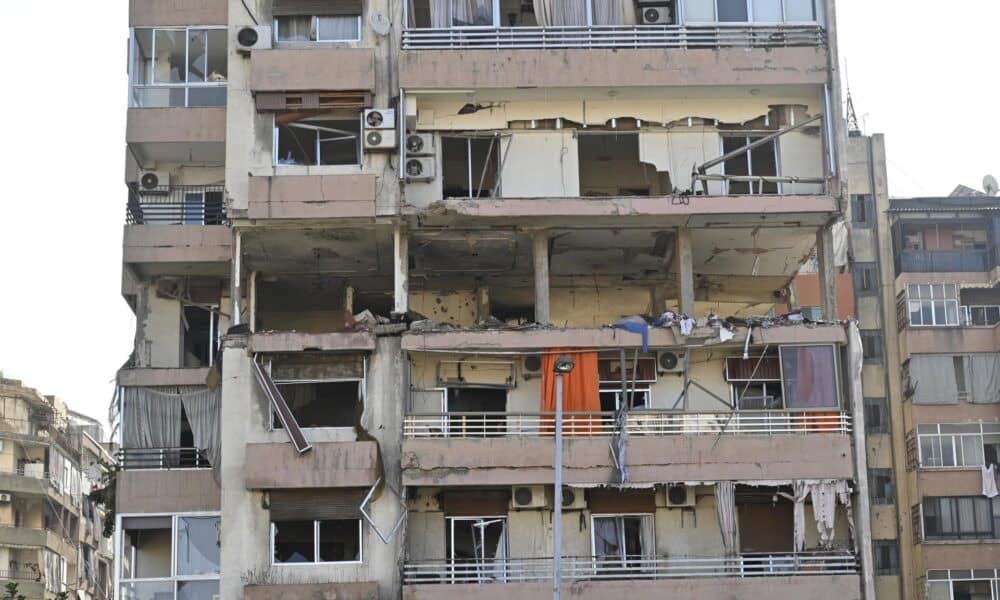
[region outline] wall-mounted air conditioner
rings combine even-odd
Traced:
[[[562,495],[562,504],[564,510],[583,510],[587,508],[585,493],[583,489],[563,486]]]
[[[425,156],[434,154],[434,135],[430,133],[408,133],[405,140],[407,156]]]
[[[406,181],[432,181],[436,176],[435,161],[434,157],[412,157],[406,159],[405,168]]]
[[[139,190],[143,193],[157,193],[155,192],[165,193],[170,184],[170,176],[169,172],[163,171],[145,171],[140,174],[139,181]]]
[[[365,129],[395,129],[396,124],[395,113],[394,109],[378,109],[365,109],[363,116]]]
[[[683,372],[684,364],[684,354],[670,351],[657,351],[657,372],[661,374],[668,373],[678,373]]]
[[[235,45],[236,51],[242,54],[248,54],[253,50],[271,49],[272,45],[272,30],[270,26],[264,25],[256,26],[242,26],[237,29],[235,37]]]
[[[511,509],[531,509],[544,508],[546,505],[545,490],[545,486],[514,486],[512,489],[511,502]]]
[[[542,360],[541,356],[532,355],[525,357],[522,361],[522,368],[523,374],[526,378],[530,376],[540,376],[542,368]]]
[[[641,7],[642,15],[642,25],[665,25],[673,23],[672,10],[670,6],[665,3],[660,5],[648,5]]]
[[[12,500],[12,495],[9,493],[0,493],[0,503],[10,503]]]
[[[364,151],[368,152],[389,151],[397,147],[397,134],[395,130],[387,129],[373,130],[365,130],[363,143]]]
[[[688,508],[696,506],[696,497],[694,488],[681,483],[668,485],[665,490],[666,504],[666,508]]]

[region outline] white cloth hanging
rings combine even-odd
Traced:
[[[812,506],[818,532],[820,548],[829,549],[832,545],[834,534],[836,502],[837,498],[836,482],[820,482],[812,485],[810,492],[812,496]]]
[[[986,497],[992,499],[1000,494],[997,487],[995,465],[987,466],[982,466],[982,494]]]

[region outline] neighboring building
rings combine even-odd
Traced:
[[[98,456],[108,463],[110,457],[100,443],[101,427],[98,422],[68,410],[64,404],[52,396],[44,396],[14,380],[0,377],[0,530],[0,582],[17,582],[21,594],[30,599],[53,598],[60,592],[67,592],[74,598],[96,599],[112,597],[112,548],[109,540],[101,535],[102,510],[85,497],[103,473]]]
[[[555,501],[563,508],[559,582],[573,598],[693,596],[701,598],[873,598],[874,590],[867,459],[860,378],[862,339],[854,325],[839,322],[834,231],[848,197],[833,0],[554,1],[550,0],[272,0],[132,0],[123,292],[138,317],[134,354],[118,375],[121,446],[116,500],[119,597],[132,599],[552,597]],[[818,326],[766,318],[811,255],[816,255]],[[554,491],[555,359],[563,353],[576,358],[565,393],[564,490]],[[669,309],[700,320],[647,327],[631,316],[657,317]],[[708,315],[737,317],[723,326]]]

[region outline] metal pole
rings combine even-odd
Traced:
[[[562,481],[563,455],[562,451],[563,433],[563,373],[556,373],[555,451],[555,468],[553,534],[554,539],[553,564],[553,600],[560,600],[561,596],[560,584],[562,544]]]

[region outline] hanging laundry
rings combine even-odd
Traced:
[[[642,348],[643,352],[648,352],[648,342],[649,324],[641,316],[633,316],[621,319],[612,325],[613,328],[626,330],[635,333],[640,334],[642,339]]]
[[[682,335],[686,336],[690,335],[696,323],[695,319],[690,317],[684,316],[679,321],[681,333]]]
[[[1000,491],[998,489],[996,479],[996,465],[992,464],[990,466],[981,466],[982,474],[982,494],[988,498],[993,498],[1000,495]]]

